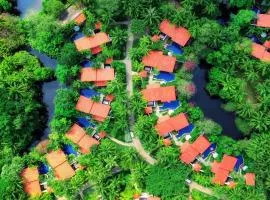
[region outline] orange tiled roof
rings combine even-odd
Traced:
[[[39,175],[37,167],[29,168],[30,167],[26,168],[22,171],[21,176],[23,180],[23,182],[28,183],[28,182],[37,181],[39,179]]]
[[[114,99],[115,98],[113,94],[110,94],[108,95],[104,98],[108,101],[112,102]]]
[[[76,48],[80,51],[93,49],[93,48],[101,46],[101,45],[109,42],[110,40],[109,36],[105,33],[103,32],[99,32],[101,33],[98,33],[93,36],[87,37],[83,37],[74,41]]]
[[[160,31],[164,33],[170,37],[173,41],[182,46],[185,46],[191,37],[191,35],[188,30],[182,27],[177,27],[169,22],[168,20],[163,20],[160,25]]]
[[[32,197],[38,196],[42,194],[40,184],[38,180],[34,181],[22,184],[24,185],[24,191]]]
[[[212,163],[211,172],[216,173],[217,173],[218,169],[219,169],[220,163],[219,163],[216,161],[215,161]]]
[[[80,96],[76,106],[76,110],[89,114],[91,110],[94,103],[92,100],[86,97],[82,96]]]
[[[52,168],[55,168],[63,163],[67,160],[65,155],[63,151],[61,150],[56,150],[58,151],[53,151],[47,154],[46,157],[47,160],[49,164]]]
[[[152,41],[155,42],[159,41],[160,39],[159,35],[153,35],[151,38]]]
[[[148,197],[148,199],[146,200],[160,200],[160,198],[158,197]]]
[[[263,45],[265,47],[268,49],[270,49],[270,40],[266,41],[265,41]]]
[[[194,149],[195,148],[200,154],[201,152],[201,154],[205,152],[207,148],[211,145],[209,141],[202,135],[200,135],[194,142],[192,145]]]
[[[138,73],[140,77],[145,78],[149,77],[148,76],[148,75],[147,71],[144,70]]]
[[[70,178],[75,175],[75,171],[73,169],[66,160],[65,162],[55,168],[54,169],[54,173],[56,177],[60,180],[64,180]]]
[[[77,25],[79,25],[83,24],[86,20],[86,16],[82,13],[80,13],[80,14],[76,16],[74,20]]]
[[[67,133],[66,136],[69,139],[74,143],[76,144],[77,143],[86,135],[86,131],[80,126],[78,124],[74,124]]]
[[[142,94],[146,101],[150,102],[151,101],[155,101],[168,102],[176,100],[176,97],[175,86],[164,86],[166,87],[151,88],[147,88],[143,90],[142,89]]]
[[[197,163],[196,162],[193,166],[193,170],[196,172],[198,172],[202,169],[202,165]]]
[[[105,87],[106,86],[108,82],[106,81],[98,81],[94,82],[94,85],[97,87]]]
[[[163,139],[163,143],[165,146],[169,146],[173,143],[172,142],[171,140],[167,138],[168,139]]]
[[[213,179],[213,183],[221,185],[225,185],[224,184],[226,181],[229,175],[229,171],[225,170],[221,168],[219,168],[216,172],[214,177]]]
[[[79,111],[89,114],[93,115],[93,118],[97,120],[98,121],[104,121],[107,116],[109,115],[110,107],[111,106],[107,105],[101,103],[95,102],[92,100],[83,96],[80,96],[78,103],[77,101],[76,109]]]
[[[189,125],[188,121],[184,113],[180,113],[179,115],[172,117],[159,123],[158,122],[155,128],[159,135],[162,136],[172,131],[178,131],[185,127]]]
[[[232,189],[236,187],[236,183],[234,181],[230,181],[228,184],[229,188],[231,188]]]
[[[100,138],[105,138],[107,134],[105,131],[102,131],[98,134]]]
[[[81,81],[84,82],[92,82],[90,81],[98,82],[102,82],[107,81],[114,80],[115,76],[114,75],[114,69],[112,68],[97,69],[91,68],[83,68],[81,71]]]
[[[188,145],[190,146],[187,146],[186,150],[183,152],[182,153],[180,156],[181,161],[187,164],[189,164],[194,161],[199,154],[199,152],[195,149],[194,149],[192,145]]]
[[[257,26],[261,27],[270,28],[270,14],[258,14],[257,25]]]
[[[92,55],[95,55],[101,52],[103,51],[101,50],[103,50],[101,46],[96,46],[98,47],[91,48],[91,51]]]
[[[100,30],[102,26],[102,24],[99,20],[96,24],[95,22],[95,29],[99,29]]]
[[[237,161],[237,158],[231,156],[225,155],[224,155],[222,160],[219,166],[219,168],[225,169],[225,170],[229,171],[233,171],[234,168]]]
[[[255,174],[253,173],[248,173],[246,174],[245,175],[246,185],[253,186],[255,186]]]
[[[107,58],[105,62],[105,64],[111,64],[113,62],[113,58],[111,57],[109,58]]]
[[[255,43],[253,43],[252,46],[252,54],[254,57],[266,62],[270,62],[270,52],[268,52],[265,46]]]
[[[95,139],[88,135],[86,135],[78,142],[78,146],[80,147],[81,152],[85,154],[89,153],[92,146],[97,145],[100,143]]]
[[[146,115],[147,114],[151,114],[153,111],[152,107],[146,107],[145,110]]]
[[[163,52],[161,51],[151,51],[147,54],[149,55],[144,56],[142,62],[145,66],[154,67],[161,71],[168,72],[173,72],[176,63],[176,59],[175,57],[163,55]]]

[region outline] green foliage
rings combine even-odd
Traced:
[[[244,135],[248,135],[251,129],[251,128],[247,122],[248,121],[243,120],[245,119],[240,118],[236,118],[235,121],[236,126]]]
[[[188,196],[188,188],[185,183],[185,179],[186,179],[190,172],[190,168],[186,166],[179,164],[171,168],[166,168],[162,166],[157,165],[153,166],[149,169],[149,173],[147,177],[146,178],[146,189],[149,193],[160,197],[165,200],[168,199],[186,199]],[[166,186],[166,189],[163,188]]]
[[[114,48],[118,48],[124,45],[125,45],[126,42],[128,38],[128,34],[126,30],[123,30],[117,27],[113,29],[110,32],[110,36],[112,39],[112,46],[113,44]]]
[[[0,58],[5,56],[9,56],[25,44],[25,38],[24,31],[22,26],[22,22],[16,17],[9,15],[4,14],[0,15]]]
[[[10,1],[8,0],[0,0],[0,12],[6,11],[10,11],[12,7],[12,5]]]
[[[83,55],[78,52],[74,44],[69,42],[70,43],[65,43],[65,44],[61,50],[60,55],[58,57],[58,63],[63,64],[61,65],[73,66],[77,64],[82,60],[83,56]]]
[[[217,198],[210,196],[195,189],[192,190],[192,195],[191,195],[193,200],[217,200]]]
[[[229,5],[233,7],[236,6],[234,7],[245,8],[251,8],[251,6],[255,5],[255,0],[229,0]]]
[[[251,21],[254,19],[255,15],[254,11],[250,10],[240,10],[232,19],[232,25],[235,26],[243,27],[250,26]]]
[[[65,9],[65,5],[63,4],[61,0],[45,0],[42,2],[43,12],[46,13],[48,15],[50,15],[56,18],[60,17],[60,16],[64,10]]]
[[[71,67],[72,66],[62,65],[58,64],[55,72],[57,79],[60,83],[65,84],[69,84],[72,80],[76,78],[80,69],[80,66],[76,65]]]
[[[132,19],[131,24],[131,32],[137,36],[138,37],[142,36],[145,32],[146,26],[144,20],[136,19]]]
[[[53,17],[45,15],[39,15],[27,21],[26,26],[26,28],[28,36],[28,40],[31,47],[35,49],[52,57],[57,57],[60,53],[62,49],[62,47],[65,41],[64,30],[53,18]]]

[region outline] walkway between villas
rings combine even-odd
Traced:
[[[213,191],[210,189],[202,186],[195,182],[191,182],[193,183],[189,184],[189,188],[190,192],[191,193],[193,189],[195,189],[206,194],[211,195],[209,196],[214,196]]]
[[[124,60],[121,61],[124,62],[126,67],[126,73],[127,89],[129,96],[130,97],[131,97],[133,93],[132,74],[132,64],[131,60],[129,56],[129,51],[132,47],[134,39],[134,37],[132,33],[131,32],[131,26],[129,22],[128,25],[128,39],[126,47],[126,56]],[[130,138],[131,136],[133,145],[137,151],[148,163],[153,165],[154,164],[157,162],[154,158],[152,158],[148,152],[146,152],[141,143],[138,137],[134,136],[132,132],[135,121],[133,113],[130,113],[129,116]],[[128,105],[129,107],[131,106],[129,105]]]

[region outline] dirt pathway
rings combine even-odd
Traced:
[[[71,21],[82,12],[81,10],[77,8],[73,5],[66,9],[66,11],[62,17],[61,22],[62,24],[66,24]]]
[[[195,189],[199,191],[209,195],[212,196],[214,195],[212,190],[208,188],[202,186],[195,182],[192,182],[189,186],[190,191],[191,193],[193,189]]]
[[[116,143],[120,145],[129,147],[133,147],[133,143],[127,143],[119,140],[110,136],[107,136],[109,139]]]

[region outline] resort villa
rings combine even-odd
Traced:
[[[102,50],[102,45],[107,43],[111,41],[111,40],[107,34],[103,32],[98,32],[100,33],[95,34],[92,36],[85,36],[74,41],[76,47],[78,51],[81,51],[90,50],[93,55],[100,53]]]
[[[166,19],[162,21],[159,27],[162,33],[160,36],[160,38],[164,40],[168,37],[174,42],[178,44],[183,47],[184,46],[187,44],[191,37],[191,35],[187,29],[183,27],[177,27],[176,25],[172,24],[167,20]]]
[[[151,51],[147,54],[149,55],[144,56],[142,62],[145,67],[145,70],[148,71],[152,69],[152,68],[156,68],[160,71],[167,72],[173,72],[175,68],[176,62],[176,58],[172,56],[166,56],[165,54],[164,56],[162,51]]]
[[[258,14],[257,17],[257,21],[256,26],[260,27],[269,28],[270,28],[270,14]]]
[[[26,168],[25,168],[21,174],[22,179],[23,181],[24,191],[32,197],[41,195],[41,188],[39,180],[39,173],[37,167],[29,168],[30,167]]]
[[[47,154],[46,157],[47,161],[52,168],[54,172],[55,177],[60,180],[64,180],[70,178],[75,175],[75,171],[74,170],[68,162],[67,158],[63,151],[61,150],[56,150],[58,151],[53,151]]]
[[[108,81],[114,80],[115,76],[114,75],[114,69],[112,68],[94,69],[96,68],[82,68],[81,73],[81,75],[80,80],[83,82],[94,82],[95,86],[106,86]]]
[[[78,101],[76,107],[77,110],[88,114],[91,114],[94,120],[95,119],[97,121],[102,122],[108,117],[110,110],[110,105],[103,104],[99,102],[96,102],[89,98],[83,97],[85,96],[80,96]]]
[[[99,144],[99,141],[98,141],[94,138],[88,135],[84,129],[80,126],[78,124],[74,124],[66,134],[66,137],[71,140],[71,141],[79,146],[81,152],[84,154],[90,153],[90,149],[94,146]]]

